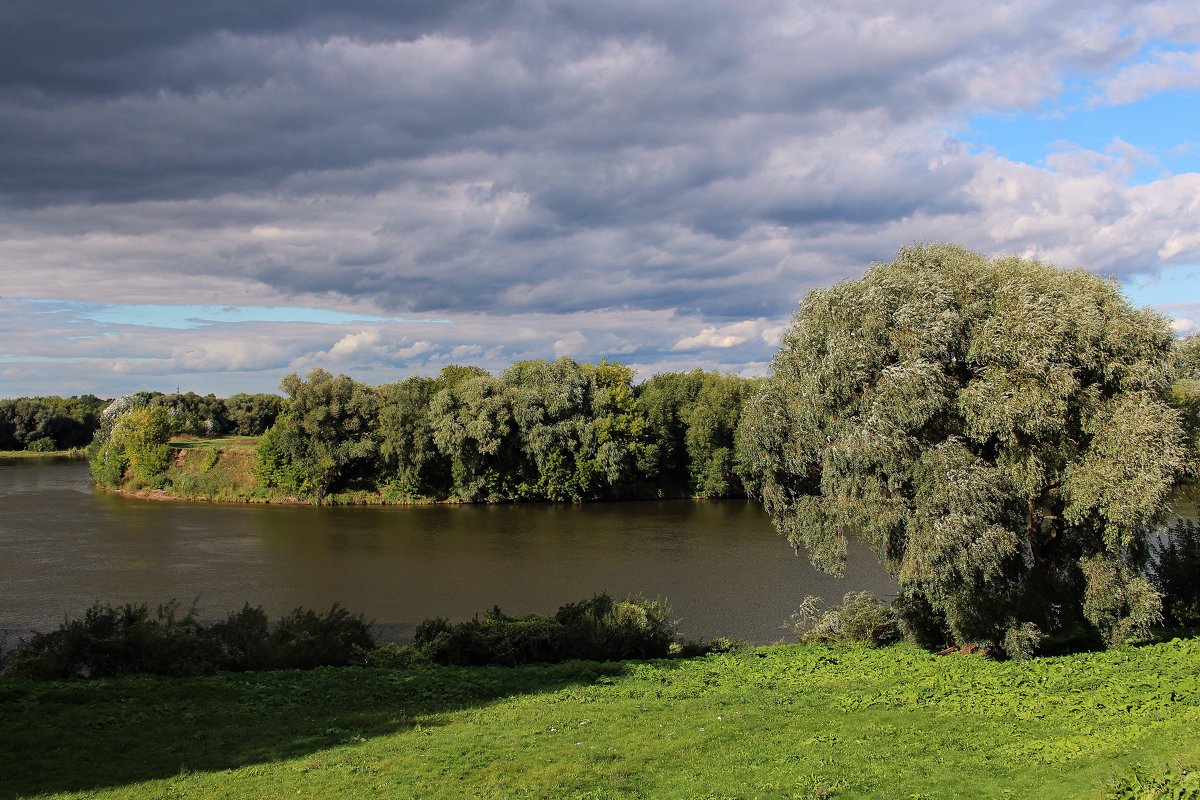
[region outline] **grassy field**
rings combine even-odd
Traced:
[[[67,450],[44,451],[14,450],[0,450],[0,460],[11,459],[34,459],[47,458],[60,459],[64,458],[79,459],[86,459],[86,451],[82,448],[75,448]]]
[[[45,793],[102,798],[418,797],[423,798],[782,798],[1103,797],[1113,793],[1113,779],[1139,768],[1152,775],[1200,764],[1200,640],[1177,640],[1139,649],[1000,663],[973,656],[936,657],[903,646],[879,651],[790,646],[686,660],[604,665],[580,662],[526,668],[332,669],[173,679],[142,678],[70,683],[0,682],[0,797]]]
[[[182,436],[170,439],[169,444],[173,449],[188,450],[207,450],[241,452],[253,452],[262,438],[255,436],[235,436],[208,438]]]
[[[188,437],[172,439],[169,444],[176,452],[167,472],[170,479],[168,494],[186,499],[238,501],[254,499],[258,493],[253,473],[259,437],[225,437],[208,439]]]

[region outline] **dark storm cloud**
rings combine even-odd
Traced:
[[[684,184],[711,181],[781,138],[829,128],[821,113],[881,110],[892,121],[919,117],[962,100],[961,77],[945,66],[979,43],[954,31],[907,30],[898,8],[873,32],[846,14],[804,9],[785,3],[476,4],[454,3],[156,3],[28,2],[9,7],[0,41],[0,188],[11,202],[60,202],[73,199],[128,201],[148,197],[185,197],[273,189],[295,174],[472,151],[556,157],[554,179],[534,173],[527,178],[549,206],[568,216],[637,213],[620,199],[623,188],[644,177],[645,157],[676,158],[680,147],[695,167],[678,177]],[[589,197],[571,194],[603,166],[631,165],[624,182],[610,174]],[[1040,29],[1022,28],[1027,48],[1037,43]]]
[[[321,38],[341,34],[367,39],[411,39],[455,16],[467,3],[456,0],[406,0],[403,4],[381,0],[342,0],[335,4],[314,0],[214,0],[198,3],[163,0],[11,0],[0,8],[0,87],[29,90],[43,96],[153,92],[163,89],[187,93],[243,83],[253,62],[223,60],[218,48],[207,58],[178,60],[172,56],[188,53],[190,44],[217,41],[224,35],[242,36],[287,35],[305,38]]]
[[[914,239],[951,239],[988,251],[1012,250],[1125,275],[1198,256],[1200,246],[1187,235],[1199,189],[1188,175],[1130,187],[1124,165],[1138,154],[1066,152],[1036,168],[958,142],[955,133],[973,113],[1044,107],[1079,70],[1113,71],[1148,42],[1194,38],[1194,4],[1040,0],[979,6],[911,0],[824,4],[777,0],[667,2],[663,0],[460,2],[200,2],[0,0],[0,294],[123,302],[320,306],[472,318],[452,336],[436,327],[389,344],[387,331],[347,330],[341,338],[276,330],[269,346],[247,349],[235,337],[155,350],[156,370],[320,364],[427,364],[472,354],[491,363],[531,355],[621,355],[640,364],[763,365],[774,345],[771,337],[806,290],[850,277]]]

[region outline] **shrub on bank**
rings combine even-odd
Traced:
[[[193,608],[180,616],[178,603],[172,601],[158,607],[152,615],[148,604],[117,606],[97,603],[88,609],[82,619],[68,620],[56,631],[36,635],[14,647],[7,669],[11,674],[40,679],[83,677],[110,677],[123,674],[144,673],[173,676],[192,675],[212,671],[220,653],[214,642],[204,635],[204,628],[195,620]]]
[[[195,675],[223,671],[297,669],[358,664],[389,667],[410,667],[430,664],[461,665],[552,663],[567,660],[618,660],[668,657],[677,626],[664,602],[636,598],[618,601],[603,593],[585,601],[564,605],[554,617],[536,614],[512,618],[498,608],[457,625],[440,618],[424,620],[416,630],[416,646],[378,645],[365,618],[335,604],[324,614],[300,608],[272,623],[262,608],[249,605],[206,627],[197,621],[194,607],[183,613],[175,600],[151,612],[147,604],[118,606],[96,603],[79,619],[65,621],[57,631],[37,634],[16,644],[6,656],[0,652],[0,670],[13,676],[42,679],[109,677],[126,674]]]
[[[667,657],[676,633],[676,622],[670,618],[670,609],[662,601],[637,598],[618,601],[605,593],[587,600],[562,606],[553,617],[535,614],[518,617],[504,615],[497,606],[481,617],[454,625],[441,618],[424,621],[416,630],[416,647],[433,662],[448,665],[520,664],[569,660],[619,660]]]
[[[874,647],[885,646],[898,642],[902,635],[896,612],[868,592],[849,592],[844,595],[842,603],[824,611],[822,599],[812,596],[806,597],[798,611],[792,615],[791,627],[801,643],[832,643],[863,644]]]
[[[196,620],[194,607],[181,615],[179,604],[174,600],[150,612],[148,604],[116,606],[97,603],[88,609],[82,619],[68,620],[56,631],[36,634],[16,645],[9,657],[6,672],[15,676],[42,679],[109,677],[127,674],[152,674],[168,676],[198,675],[215,672],[272,669],[306,669],[321,666],[345,666],[376,646],[363,615],[353,615],[336,603],[325,615],[300,608],[271,625],[261,607],[246,606],[207,628]]]
[[[569,658],[597,660],[617,660],[654,658],[666,655],[676,634],[677,621],[672,619],[670,608],[660,600],[648,600],[641,597],[619,602],[606,594],[600,594],[587,601],[565,605],[555,614],[555,621],[563,626]]]
[[[329,612],[322,616],[311,610],[297,609],[277,622],[268,640],[270,657],[277,667],[307,669],[322,666],[345,666],[351,664],[359,653],[374,648],[376,643],[370,631],[370,625],[361,614],[352,614],[335,602]]]

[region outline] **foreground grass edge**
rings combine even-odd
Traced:
[[[91,682],[0,682],[0,728],[7,743],[0,756],[0,798],[52,794],[98,797],[418,796],[425,797],[1106,797],[1122,776],[1177,774],[1200,763],[1200,641],[1178,639],[1146,647],[1006,663],[966,656],[937,657],[904,646],[875,650],[827,646],[779,646],[692,659],[620,663],[570,662],[554,666],[396,669],[332,668],[307,672],[233,673],[190,679],[130,678]]]

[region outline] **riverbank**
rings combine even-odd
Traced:
[[[389,488],[335,492],[317,497],[298,497],[273,488],[260,486],[256,476],[257,446],[261,437],[229,437],[217,439],[182,437],[169,441],[172,454],[160,487],[99,487],[104,491],[127,497],[160,501],[230,503],[293,506],[398,506],[469,505],[483,502],[452,498],[414,497]],[[694,495],[668,496],[649,495],[644,497],[628,497],[624,500],[705,499]]]
[[[41,451],[19,450],[0,450],[0,462],[5,460],[46,459],[58,459],[83,460],[88,456],[85,448],[72,448],[67,450]]]
[[[0,683],[0,726],[7,744],[0,752],[0,798],[40,793],[101,798],[314,796],[351,797],[1004,797],[1064,798],[1117,796],[1114,783],[1135,773],[1161,775],[1200,764],[1200,640],[1176,640],[1158,645],[1017,663],[966,656],[938,657],[902,646],[881,650],[788,646],[686,660],[611,664],[583,662],[520,668],[330,669],[177,679],[137,678],[90,682]]]

